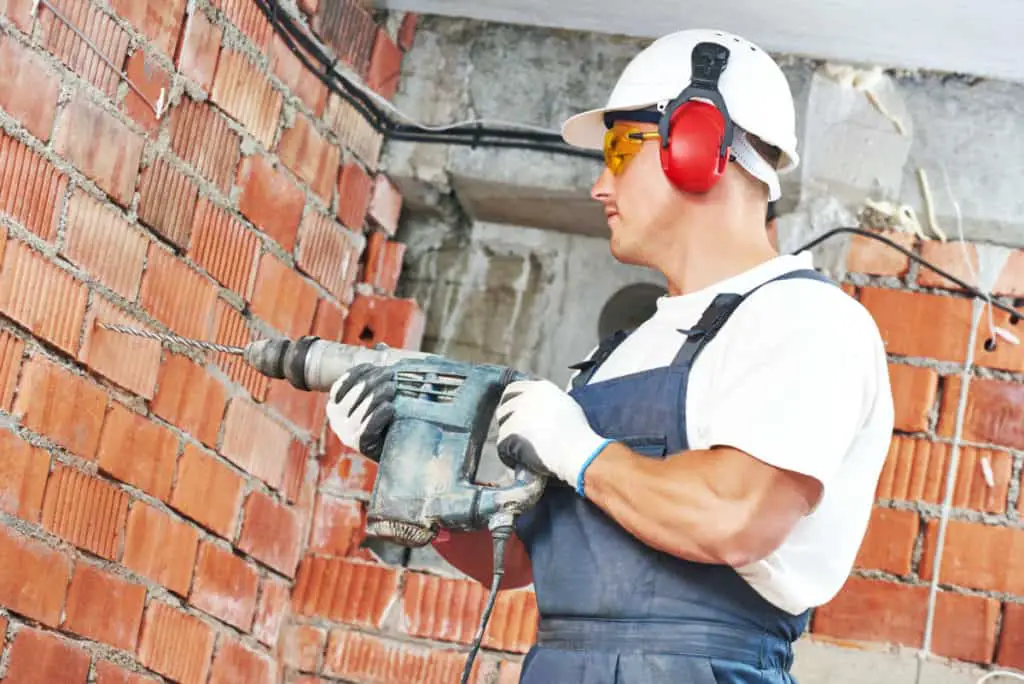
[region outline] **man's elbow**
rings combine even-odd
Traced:
[[[747,517],[721,536],[718,541],[716,553],[722,564],[735,568],[745,567],[762,560],[778,549],[784,542],[800,517],[787,513],[761,514]]]

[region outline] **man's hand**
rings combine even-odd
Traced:
[[[330,398],[326,411],[330,427],[344,445],[375,461],[379,461],[387,432],[395,413],[393,401],[398,391],[393,370],[387,367],[379,367],[368,364],[362,364],[351,369],[334,383],[330,391]]]
[[[513,382],[506,387],[496,413],[499,425],[497,446],[499,457],[506,466],[513,468],[521,466],[542,474],[551,474],[567,483],[583,496],[583,473],[592,460],[610,441],[595,433],[591,428],[583,411],[574,399],[556,385],[546,380]]]

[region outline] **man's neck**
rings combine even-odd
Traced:
[[[706,240],[705,244],[684,246],[664,264],[661,270],[667,279],[669,296],[677,296],[699,291],[734,276],[741,274],[778,256],[768,241],[752,243],[726,240],[720,235],[711,240]]]

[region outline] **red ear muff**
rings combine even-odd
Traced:
[[[704,193],[712,189],[724,173],[730,157],[733,134],[733,124],[724,100],[718,89],[718,82],[728,63],[729,49],[716,43],[704,42],[695,46],[691,56],[691,82],[666,108],[659,124],[661,165],[666,176],[674,186],[685,192]]]
[[[668,124],[668,140],[660,147],[661,164],[666,176],[673,185],[685,192],[704,193],[712,189],[724,173],[729,157],[728,145],[724,155],[720,153],[727,131],[727,123],[721,112],[715,105],[700,100],[692,100],[682,104],[671,114]]]

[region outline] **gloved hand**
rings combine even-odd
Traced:
[[[359,364],[343,375],[332,385],[326,410],[330,427],[344,445],[375,461],[379,461],[388,429],[395,415],[393,402],[397,392],[397,386],[393,370],[389,367],[380,367],[369,364]]]
[[[602,437],[592,430],[582,409],[571,396],[548,380],[515,381],[506,387],[496,413],[499,426],[497,447],[499,457],[509,468],[524,467],[544,474],[543,469],[575,488],[578,494],[583,495],[583,473],[590,463],[611,440]]]

